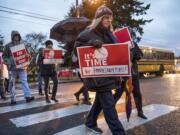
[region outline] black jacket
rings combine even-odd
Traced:
[[[143,53],[139,47],[135,42],[134,44],[134,48],[131,49],[131,54],[132,68],[131,67],[132,77],[134,79],[138,79],[139,78],[139,74],[137,61],[138,61],[143,57]]]
[[[92,41],[99,40],[106,44],[115,43],[116,43],[115,37],[113,35],[109,30],[106,30],[100,27],[95,28],[97,29],[86,29],[82,32],[81,32],[77,38],[76,42],[75,43],[75,50],[77,47],[88,46],[92,46],[94,45],[89,43]],[[91,78],[83,78],[84,85],[89,89],[93,89],[97,91],[105,91],[110,90],[115,88],[116,86],[117,77],[93,77]]]
[[[55,64],[43,64],[43,60],[44,58],[42,52],[40,52],[39,55],[37,64],[39,67],[40,72],[42,77],[52,76],[57,75],[57,73],[55,69]]]

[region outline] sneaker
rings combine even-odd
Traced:
[[[52,102],[48,99],[46,99],[46,103],[50,103]]]
[[[74,93],[74,97],[75,96],[77,101],[80,101],[79,96],[77,93]]]
[[[39,95],[43,96],[44,94],[45,93],[39,92]]]
[[[138,112],[138,117],[142,118],[143,119],[147,119],[147,118],[141,111],[139,114]]]
[[[49,92],[50,96],[52,93],[50,90]]]
[[[7,98],[4,96],[1,97],[2,100],[6,100]]]
[[[26,97],[26,102],[30,102],[34,100],[35,99],[33,95],[32,97]]]
[[[55,98],[53,97],[50,99],[56,102],[57,102],[59,101]]]
[[[87,129],[96,134],[102,134],[103,132],[100,128],[96,127],[89,127],[86,125],[85,125]]]
[[[14,105],[16,104],[16,101],[11,100],[11,103],[9,104]]]

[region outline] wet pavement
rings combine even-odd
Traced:
[[[62,132],[80,125],[84,123],[87,113],[91,106],[85,106],[79,105],[80,108],[77,108],[77,102],[72,94],[76,91],[82,86],[82,82],[74,82],[72,83],[60,83],[58,87],[58,97],[60,102],[56,103],[46,104],[43,96],[38,96],[36,87],[32,86],[32,90],[36,98],[36,100],[31,103],[25,103],[22,95],[22,91],[18,89],[17,92],[18,96],[18,100],[17,105],[13,107],[9,105],[8,101],[0,101],[0,135],[50,135],[58,133],[61,135]],[[180,107],[180,74],[171,74],[161,77],[151,77],[145,78],[140,80],[141,87],[141,91],[143,96],[143,106],[146,106],[154,104],[160,104],[177,107]],[[167,114],[163,115],[134,128],[127,130],[127,135],[180,135],[180,109],[178,109]],[[22,127],[18,127],[10,120],[13,119],[17,120],[21,118],[25,120],[24,123],[30,122],[29,126]],[[123,96],[120,103],[117,106],[118,113],[124,112],[124,96]],[[91,93],[92,101],[94,97],[94,93]],[[35,123],[30,123],[32,122],[31,118],[35,119]],[[103,119],[103,115],[101,115],[99,119]],[[43,117],[47,118],[44,121]],[[135,108],[134,103],[133,104],[133,108]],[[121,116],[119,120],[122,120]]]
[[[180,107],[180,74],[172,74],[168,75],[163,76],[165,77],[155,78],[151,78],[141,79],[141,87],[143,98],[143,103],[144,105],[153,104],[163,104]],[[128,135],[180,135],[180,108],[176,111],[166,115],[140,126],[128,131]]]

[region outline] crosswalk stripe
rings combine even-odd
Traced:
[[[39,95],[39,92],[36,90],[32,89],[31,95],[35,96],[36,99],[44,97],[44,96]],[[24,99],[24,95],[21,91],[21,93],[16,94],[16,101],[18,102],[19,101],[23,101]],[[8,93],[8,96],[5,96],[9,99],[5,100],[0,100],[0,104],[3,103],[9,103],[11,99],[10,100],[10,96]],[[89,94],[90,98],[94,98],[95,97],[95,93],[93,92],[89,92]],[[59,92],[55,95],[57,96],[62,95],[61,92]]]
[[[16,92],[16,101],[19,102],[17,101],[21,101],[25,100],[24,95],[22,92],[23,91],[18,89],[19,93]],[[31,89],[31,95],[36,97],[34,98],[37,99],[44,97],[45,96],[39,95],[39,91],[36,89]],[[9,103],[10,103],[11,100],[10,95],[9,93],[6,97],[7,97],[7,100],[0,100],[0,104]],[[95,93],[93,92],[89,92],[90,99],[91,98],[95,98]],[[63,93],[59,92],[56,94],[57,96],[62,95],[62,94]],[[122,98],[124,95],[123,93]]]
[[[68,116],[70,115],[79,113],[89,111],[91,107],[90,105],[77,105],[75,106],[53,110],[51,111],[47,111],[45,112],[32,114],[28,115],[15,118],[9,119],[13,122],[12,123],[16,125],[16,127],[24,127],[39,123],[47,121],[52,120],[63,117]],[[120,104],[124,103],[124,100],[122,99],[117,103]]]
[[[32,96],[35,96],[35,99],[38,99],[43,97],[45,97],[38,94],[40,92],[32,92]],[[23,94],[18,94],[20,95],[16,97],[16,101],[19,102],[17,101],[22,101],[26,99],[24,98]],[[5,100],[1,100],[0,103],[9,103],[11,99],[10,100],[10,96],[9,99]],[[56,96],[62,95],[61,94],[61,93],[57,93]]]
[[[69,107],[61,109],[60,109],[38,113],[30,115],[10,119],[11,122],[17,126],[15,127],[24,127],[35,124],[44,122],[52,120],[59,118],[68,116],[79,113],[88,111],[89,110],[91,106],[87,105],[78,105],[76,106]]]
[[[6,113],[9,112],[21,110],[33,108],[38,107],[43,107],[43,106],[56,104],[58,104],[53,102],[47,104],[43,98],[43,101],[36,101],[36,100],[29,103],[25,103],[19,104],[12,106],[10,106],[0,107],[0,114]],[[71,96],[64,98],[65,97],[61,98],[56,98],[60,101],[58,103],[65,103],[71,101],[77,102],[76,101],[76,100],[74,96]],[[124,103],[124,99],[120,99],[118,102],[118,104]],[[91,93],[90,94],[90,98],[94,99],[95,95]],[[19,97],[17,101],[22,100],[24,100],[24,97]],[[43,97],[38,95],[36,95],[39,96],[34,98],[36,99]],[[57,97],[59,95],[61,95],[61,93],[57,93]]]
[[[31,89],[31,94],[34,95],[39,93],[39,91],[34,89]],[[22,91],[18,91],[20,92],[17,92],[16,97],[20,96],[24,96],[23,92]]]
[[[33,108],[37,107],[41,107],[43,106],[56,104],[58,104],[54,102],[48,103],[46,103],[45,100],[43,101],[33,101],[29,103],[18,104],[13,106],[10,106],[0,107],[0,114],[6,113],[9,112],[16,111],[20,110]],[[59,102],[57,103],[63,103],[71,101],[75,101],[75,99],[73,98],[58,98]]]
[[[19,91],[15,91],[16,95],[16,97],[23,96],[24,95],[23,92],[18,90]],[[34,89],[31,89],[31,93],[32,95],[37,94],[38,94],[38,90]],[[6,96],[6,97],[10,97],[10,93],[9,92]]]
[[[138,117],[137,118],[137,114],[135,110],[136,109],[133,109],[130,120],[130,122],[127,122],[126,118],[126,114],[124,113],[120,113],[118,114],[119,118],[121,121],[125,130],[131,129],[137,126],[141,125],[157,118],[164,115],[169,113],[178,109],[178,107],[171,106],[160,104],[150,104],[152,105],[148,105],[144,107],[143,108],[144,112],[148,118],[147,120],[142,119]],[[65,130],[61,132],[54,134],[55,135],[72,135],[70,134],[77,135],[94,135],[93,133],[86,129],[84,125],[81,125],[79,126]],[[104,119],[100,119],[99,121],[98,119],[98,126],[103,129],[103,135],[112,135],[112,134],[107,125]]]

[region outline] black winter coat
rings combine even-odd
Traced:
[[[48,77],[52,76],[57,75],[57,73],[55,69],[55,64],[43,64],[43,60],[44,58],[42,54],[43,53],[39,53],[38,61],[37,65],[38,64],[40,71],[42,77],[46,77],[50,76]]]
[[[111,31],[103,29],[100,26],[95,29],[86,29],[82,32],[81,32],[77,38],[76,42],[75,43],[75,49],[78,47],[87,46],[93,46],[93,44],[89,44],[89,42],[94,40],[99,40],[106,44],[115,43],[116,43],[115,37],[113,35]],[[118,77],[93,77],[91,78],[83,78],[84,85],[89,89],[92,89],[96,91],[102,91],[100,92],[107,91],[111,90],[115,88],[117,83]],[[76,53],[77,55],[77,53],[75,50]]]
[[[131,59],[132,63],[132,69],[131,67],[132,74],[132,78],[134,79],[138,79],[139,78],[139,74],[137,61],[138,61],[143,57],[143,53],[139,47],[135,42],[134,44],[134,48],[131,49],[131,57],[132,61]]]

